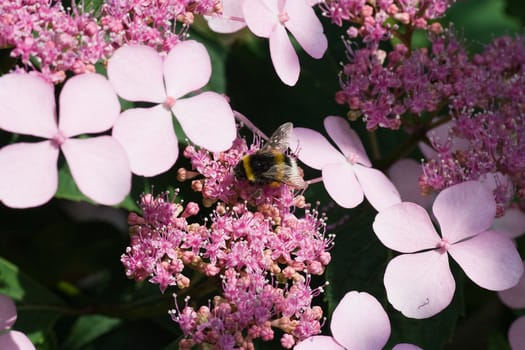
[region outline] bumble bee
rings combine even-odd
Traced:
[[[235,167],[234,172],[236,179],[241,180],[248,180],[251,184],[264,185],[268,184],[274,187],[278,187],[283,183],[295,188],[301,189],[307,186],[301,175],[295,159],[285,153],[288,147],[289,138],[293,128],[293,124],[289,122],[280,126],[271,136],[267,143],[259,150],[252,154],[244,156]]]

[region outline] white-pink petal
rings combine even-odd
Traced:
[[[324,126],[328,134],[342,152],[345,157],[350,161],[370,167],[372,165],[367,155],[364,147],[357,133],[353,130],[345,119],[337,116],[329,116],[324,119]]]
[[[18,73],[11,73],[0,77],[0,128],[15,133],[37,136],[47,138],[52,138],[57,131],[54,89],[53,85],[36,76]]]
[[[341,346],[335,341],[333,337],[327,336],[312,336],[300,342],[295,346],[294,345],[294,350],[317,350],[321,349],[326,350],[345,350],[345,348]]]
[[[414,203],[406,202],[402,202],[380,211],[376,216],[373,225],[373,229],[380,241],[387,247],[394,250],[405,253],[410,253],[422,250],[435,248],[441,239],[436,232],[429,216],[425,209]]]
[[[244,18],[249,29],[257,36],[268,38],[273,30],[275,26],[279,25],[278,18],[279,13],[277,4],[278,0],[251,0],[242,2]]]
[[[12,327],[15,322],[17,318],[17,312],[15,304],[12,299],[5,295],[0,294],[0,331],[7,329]]]
[[[210,16],[206,16],[210,29],[218,33],[232,33],[237,31],[245,27],[246,25],[242,8],[243,0],[222,0],[222,15]]]
[[[500,291],[516,286],[523,274],[523,264],[519,254],[512,240],[503,234],[493,231],[486,231],[464,241],[451,245],[448,252],[461,267],[469,278],[481,287],[491,290]]]
[[[355,164],[353,168],[365,196],[371,205],[378,211],[383,210],[393,205],[401,202],[401,198],[399,193],[395,187],[385,174],[376,169],[363,166],[359,164]]]
[[[525,213],[518,208],[508,208],[503,216],[495,219],[492,226],[493,230],[501,232],[507,235],[512,238],[516,238],[522,235],[525,231]]]
[[[323,32],[323,28],[321,23],[311,6],[304,1],[290,0],[285,1],[284,11],[289,15],[289,20],[285,22],[285,26],[293,35],[297,40],[303,49],[311,56],[319,60],[323,56],[327,49],[328,44],[327,39]]]
[[[333,146],[330,143],[322,134],[315,130],[304,128],[294,128],[290,140],[290,148],[293,150],[298,150],[298,158],[309,167],[320,170],[328,164],[333,163],[346,163],[344,156]]]
[[[25,208],[39,206],[49,201],[57,191],[58,181],[57,162],[59,153],[59,149],[53,146],[49,140],[36,143],[17,143],[6,146],[0,150],[0,194],[0,199],[5,205],[15,208]]]
[[[390,261],[385,271],[384,282],[389,302],[406,317],[418,319],[428,318],[435,315],[447,307],[450,303],[453,297],[455,289],[455,282],[449,267],[448,257],[446,253],[443,254],[435,250],[413,254],[405,254],[398,256]]]
[[[386,343],[390,335],[390,323],[387,315],[380,303],[371,295],[365,292],[351,291],[344,296],[332,314],[331,328],[332,334],[336,341],[348,349],[356,349],[381,350]]]
[[[113,54],[108,63],[107,72],[109,81],[111,82],[117,94],[124,99],[131,101],[141,101],[159,103],[164,102],[166,95],[163,78],[164,71],[162,58],[156,50],[150,47],[141,45],[131,45],[122,47],[116,50]]]
[[[149,177],[157,175],[170,169],[175,162],[178,156],[178,142],[173,129],[173,125],[171,113],[162,104],[151,108],[139,108],[129,109],[123,112],[113,128],[112,134],[124,148],[129,160],[131,171],[136,174]]]
[[[418,183],[419,177],[422,173],[421,164],[413,159],[405,158],[394,163],[387,172],[388,176],[399,192],[402,200],[415,203],[426,209],[429,209],[433,200],[433,195],[428,195],[424,196],[421,194],[421,190]]]
[[[75,76],[67,80],[61,92],[59,100],[59,128],[66,137],[70,137],[85,133],[96,133],[105,131],[112,127],[114,123],[119,116],[120,110],[120,105],[116,94],[111,84],[106,78],[99,74],[88,73]]]
[[[26,335],[21,332],[17,331],[11,331],[0,335],[0,349],[11,350],[35,350],[35,347]]]
[[[509,329],[508,336],[509,342],[512,350],[521,350],[525,349],[525,316],[522,316],[514,321],[511,325]]]
[[[517,309],[525,308],[525,273],[521,278],[517,285],[509,289],[498,292],[498,294],[503,303],[509,307]]]
[[[164,77],[167,95],[176,99],[203,87],[209,80],[211,76],[211,63],[209,55],[204,45],[194,40],[188,40],[179,43],[171,49],[164,61]]]
[[[271,32],[269,40],[271,58],[275,70],[280,79],[286,84],[290,86],[294,86],[298,80],[300,72],[300,66],[298,57],[291,43],[286,30],[282,25],[278,24],[272,32]]]
[[[106,205],[115,205],[121,202],[129,192],[131,188],[131,173],[128,159],[124,150],[115,138],[108,136],[101,136],[84,139],[67,139],[61,147],[64,154],[72,175],[81,192],[98,203]]]
[[[360,204],[364,200],[364,195],[360,185],[355,175],[353,168],[350,164],[345,162],[341,163],[334,163],[326,165],[322,170],[323,183],[330,197],[340,206],[346,208],[353,208]]]
[[[468,181],[450,187],[439,193],[433,205],[433,212],[441,228],[442,237],[447,239],[451,244],[484,231],[491,227],[496,213],[496,204],[493,195],[483,184],[478,181]]]
[[[217,152],[224,151],[230,148],[236,136],[236,130],[234,116],[230,106],[224,97],[214,92],[205,92],[198,95],[177,101],[172,108],[172,110],[187,136],[192,142],[213,152]]]

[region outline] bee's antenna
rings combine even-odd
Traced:
[[[235,117],[240,123],[244,125],[252,131],[253,133],[258,135],[263,139],[267,141],[269,140],[269,137],[265,134],[259,129],[245,116],[243,114],[239,112],[234,110],[233,112]]]

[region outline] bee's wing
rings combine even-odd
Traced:
[[[287,150],[290,136],[294,125],[290,122],[288,122],[283,124],[279,127],[277,129],[271,136],[265,145],[259,150],[262,152],[274,150],[282,151],[283,152]]]
[[[283,163],[274,165],[269,169],[265,172],[260,175],[267,179],[278,181],[298,189],[306,188],[306,184],[303,178],[300,174],[297,166],[291,166]]]

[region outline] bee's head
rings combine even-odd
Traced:
[[[246,172],[244,168],[244,166],[242,160],[235,166],[234,171],[234,175],[237,180],[246,180],[247,178]]]

